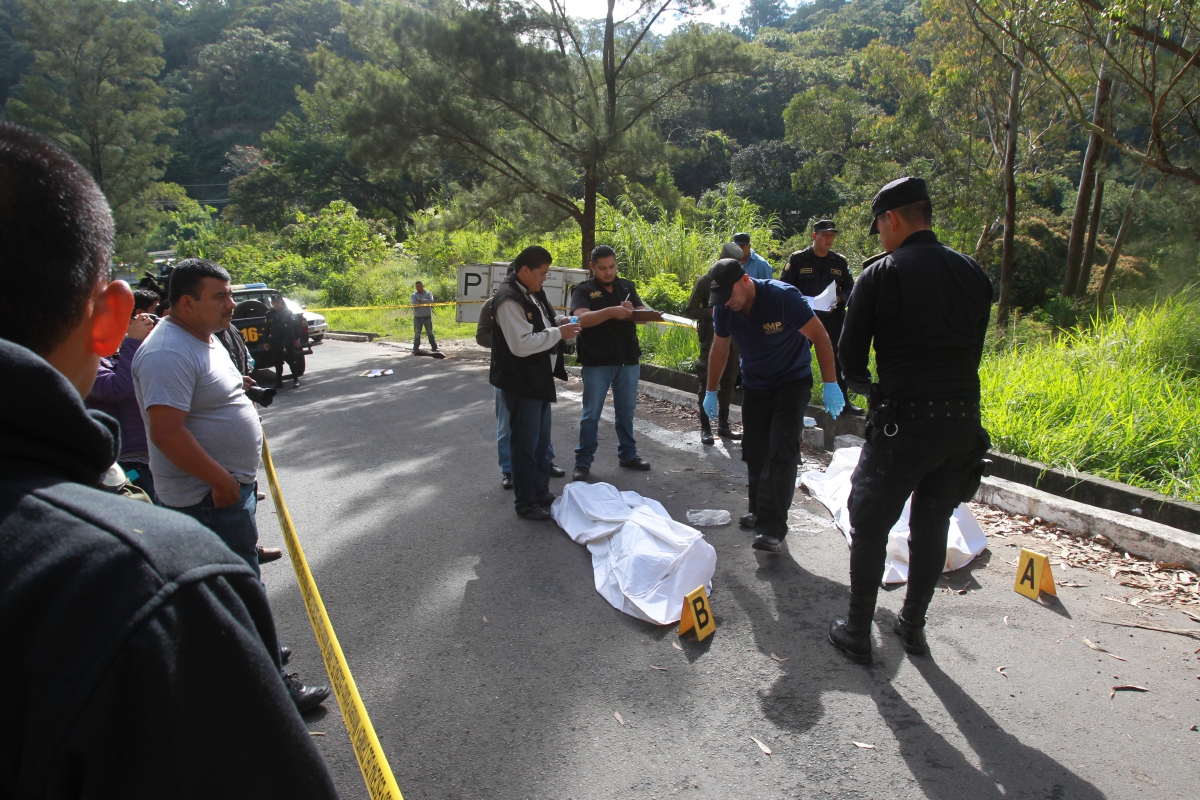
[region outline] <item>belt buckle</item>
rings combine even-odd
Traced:
[[[890,438],[896,436],[898,433],[898,424],[895,422],[884,424],[883,431],[884,435]],[[892,427],[892,432],[888,432],[888,427]]]

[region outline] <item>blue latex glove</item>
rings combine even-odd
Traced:
[[[845,407],[845,399],[840,387],[836,382],[832,383],[825,382],[822,386],[822,394],[825,410],[829,413],[832,418],[836,419]]]
[[[710,420],[717,420],[719,409],[717,391],[706,391],[705,399],[702,404],[703,410]]]

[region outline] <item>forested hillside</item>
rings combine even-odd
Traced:
[[[1108,286],[1133,298],[1171,292],[1197,279],[1197,172],[1191,167],[1197,130],[1196,4],[1103,3],[1098,0],[819,0],[792,8],[777,0],[749,0],[740,25],[725,30],[674,15],[705,8],[698,0],[617,3],[609,20],[580,20],[558,3],[363,0],[0,0],[0,97],[6,115],[61,141],[97,175],[119,219],[122,261],[144,264],[147,250],[169,247],[221,256],[243,277],[266,277],[333,302],[383,302],[391,285],[419,273],[444,282],[457,259],[498,257],[524,241],[551,241],[559,263],[575,266],[593,241],[617,240],[632,275],[686,285],[736,225],[757,226],[756,248],[776,261],[804,243],[811,219],[832,215],[844,233],[838,247],[859,258],[876,246],[865,234],[870,198],[881,184],[904,173],[925,176],[935,194],[936,226],[943,239],[985,262],[1003,293],[1002,319],[1010,306],[1068,321]]]

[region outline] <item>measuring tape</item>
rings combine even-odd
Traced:
[[[305,557],[281,491],[267,442],[264,436],[262,456],[269,486],[306,609],[350,737],[351,743],[372,800],[404,800],[361,698]]]

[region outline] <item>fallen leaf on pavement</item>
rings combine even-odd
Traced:
[[[1004,620],[1004,624],[1007,626],[1009,623],[1009,616],[1007,615],[1003,618]]]
[[[769,756],[773,752],[766,745],[755,737],[751,736],[750,738],[756,743],[763,753]]]
[[[483,623],[487,623],[488,621],[487,617],[483,615],[482,619]]]
[[[674,648],[681,651],[683,650],[682,646],[680,645],[676,642],[672,641],[671,643],[673,648]]]
[[[852,744],[857,747],[863,749],[875,749],[875,745],[871,744],[863,743],[855,741],[852,741]]]
[[[313,736],[322,736],[326,735],[325,732],[320,732],[310,731],[310,735]]]
[[[780,663],[786,662],[790,658],[781,657],[772,652],[771,654],[771,658]]]
[[[668,671],[668,668],[653,665],[649,665],[652,670],[663,671]]]
[[[623,726],[625,724],[623,719],[619,712],[614,712],[613,715],[616,720]]]
[[[1146,692],[1151,691],[1146,687],[1129,684],[1125,684],[1123,685],[1119,685],[1113,686],[1110,695],[1110,699],[1112,699],[1117,691],[1129,691]]]
[[[1003,676],[1007,678],[1008,677],[1005,671],[1009,666],[999,666],[996,671]]]
[[[1117,660],[1126,661],[1127,659],[1116,655],[1090,641],[1088,638],[1084,637],[1082,640],[1085,645],[1091,649],[1097,652],[1103,653]]]

